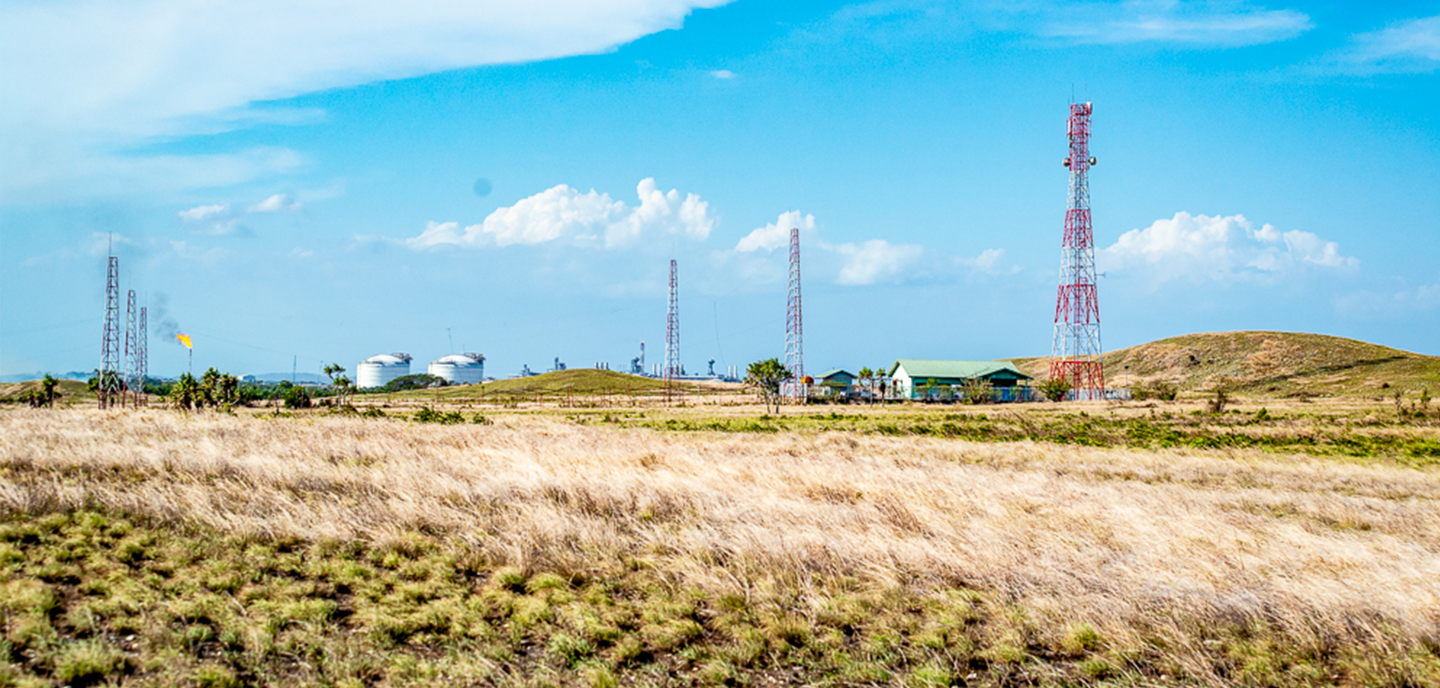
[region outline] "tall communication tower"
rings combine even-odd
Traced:
[[[138,372],[138,338],[137,323],[138,315],[136,299],[136,293],[133,289],[128,291],[126,311],[126,332],[124,342],[125,374],[123,381],[123,392],[121,402],[122,407],[128,401],[133,405],[138,405],[138,396],[136,392],[140,386],[137,381]]]
[[[788,397],[793,401],[800,402],[805,398],[806,386],[804,382],[803,345],[803,328],[800,261],[799,228],[792,228],[790,235],[789,280],[786,323],[786,342],[785,365],[792,377],[787,387]]]
[[[100,408],[104,409],[121,402],[121,392],[120,363],[121,353],[119,310],[119,275],[118,256],[108,256],[106,301],[102,342],[102,360],[98,378],[97,396]]]
[[[1104,382],[1094,249],[1088,181],[1088,171],[1097,161],[1089,152],[1092,103],[1071,103],[1068,121],[1069,155],[1063,162],[1069,169],[1069,187],[1049,375],[1051,379],[1065,379],[1070,385],[1077,400],[1104,399]]]
[[[145,400],[144,391],[144,385],[148,377],[148,341],[147,308],[143,306],[139,310],[138,334],[136,359],[138,363],[138,383],[134,390],[135,394],[136,405],[143,405]]]
[[[671,259],[670,264],[667,321],[667,328],[663,372],[667,401],[672,394],[675,380],[682,372],[679,348],[678,286],[677,267],[677,260]]]

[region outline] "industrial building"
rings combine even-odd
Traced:
[[[383,387],[395,379],[410,374],[410,365],[412,358],[409,354],[403,353],[378,354],[366,359],[357,365],[357,387],[361,389],[370,389]]]
[[[952,390],[962,387],[967,381],[980,380],[989,383],[996,401],[1015,401],[1030,400],[1030,383],[1034,378],[1021,372],[1010,361],[986,361],[899,359],[889,372],[893,394],[905,399],[918,399],[934,397],[938,390]]]
[[[478,384],[483,382],[485,356],[477,353],[463,353],[448,355],[432,361],[428,366],[428,374],[443,379],[449,384],[458,385]]]

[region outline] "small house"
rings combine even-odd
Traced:
[[[826,372],[815,379],[819,396],[826,399],[848,399],[856,379],[855,375],[843,370],[837,369]]]
[[[1029,385],[1033,378],[1021,372],[1009,361],[979,361],[912,359],[899,359],[889,373],[894,394],[902,398],[915,399],[958,399],[961,389],[967,381],[978,380],[988,383],[992,390],[992,398],[997,401],[1027,400]]]

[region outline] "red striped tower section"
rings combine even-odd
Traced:
[[[1089,149],[1092,103],[1071,103],[1068,122],[1069,154],[1064,163],[1069,170],[1069,186],[1049,374],[1051,379],[1061,378],[1069,382],[1072,391],[1069,397],[1078,400],[1104,399],[1105,395],[1095,261],[1088,179],[1088,171],[1096,162]]]

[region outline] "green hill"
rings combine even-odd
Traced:
[[[1416,395],[1421,388],[1440,395],[1440,358],[1344,338],[1317,334],[1258,331],[1189,334],[1109,352],[1104,357],[1108,384],[1117,387],[1153,386],[1158,383],[1175,385],[1183,392],[1205,392],[1222,383],[1240,394],[1255,396],[1339,396],[1343,397],[1388,396],[1398,389]],[[1042,378],[1047,374],[1049,357],[1013,359],[1022,372]]]

